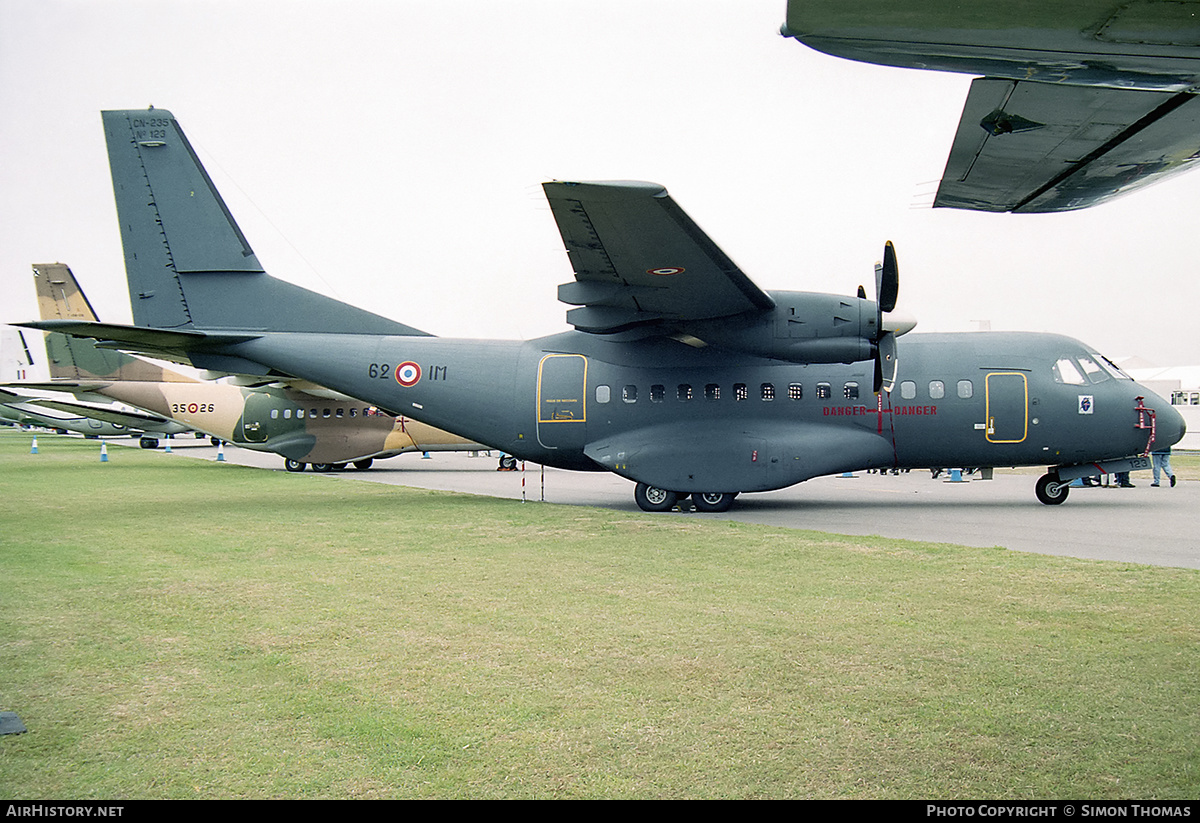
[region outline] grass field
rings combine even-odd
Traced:
[[[0,710],[17,711],[30,733],[0,738],[0,798],[545,797],[1138,798],[1196,798],[1200,792],[1200,572],[1087,561],[1004,551],[821,534],[733,523],[491,499],[357,482],[337,476],[269,472],[114,446],[101,464],[96,443],[40,434],[40,455],[30,455],[28,433],[0,431]]]

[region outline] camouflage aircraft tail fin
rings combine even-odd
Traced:
[[[50,377],[55,380],[87,381],[91,380],[159,382],[194,382],[192,378],[118,351],[98,348],[93,340],[74,337],[55,332],[46,332],[46,346]],[[42,320],[68,320],[97,321],[95,313],[68,266],[60,263],[34,264],[33,274]]]
[[[418,330],[267,275],[173,115],[165,109],[102,112],[123,245],[134,323],[154,328],[223,331],[270,331],[426,335]]]

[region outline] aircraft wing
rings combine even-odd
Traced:
[[[656,324],[678,332],[689,322],[771,310],[776,303],[756,286],[673,200],[661,185],[641,182],[552,182],[542,184],[569,256],[577,280],[559,287],[559,301],[578,307],[567,312],[567,320],[580,331],[605,334]]]
[[[47,399],[28,400],[29,404],[106,422],[136,430],[145,430],[145,426],[161,426],[170,423],[179,426],[175,422],[159,416],[128,410],[124,411],[82,403]]]
[[[1200,154],[1200,95],[981,78],[973,80],[934,206],[997,212],[1035,213],[1067,211],[1097,204],[1187,169]]]

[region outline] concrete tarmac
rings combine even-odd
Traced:
[[[1065,504],[1045,507],[1033,496],[1037,475],[997,474],[992,481],[933,479],[928,471],[897,475],[857,473],[852,478],[822,477],[776,492],[741,495],[726,514],[676,513],[661,516],[716,518],[851,535],[867,535],[984,547],[999,546],[1013,550],[1147,565],[1200,568],[1200,481],[1181,482],[1175,487],[1150,488],[1149,472],[1134,474],[1135,489],[1073,487]],[[328,475],[330,481],[357,480],[463,492],[505,498],[638,511],[633,499],[633,483],[609,473],[572,472],[527,464],[524,471],[497,472],[498,454],[433,453],[428,460],[415,453],[378,461],[368,471],[349,470]],[[284,471],[282,457],[225,446],[226,462]],[[202,441],[176,440],[172,443],[174,452],[213,461],[218,450]]]

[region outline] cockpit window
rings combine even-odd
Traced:
[[[1133,380],[1123,370],[1110,360],[1102,355],[1093,353],[1092,356],[1102,367],[1116,379]]]
[[[1095,383],[1099,383],[1111,379],[1111,376],[1105,371],[1093,360],[1084,356],[1080,356],[1077,360],[1078,364],[1082,367],[1084,373],[1090,382]]]
[[[1069,358],[1061,358],[1055,363],[1053,371],[1055,380],[1058,382],[1073,385],[1084,385],[1086,382],[1073,360]]]

